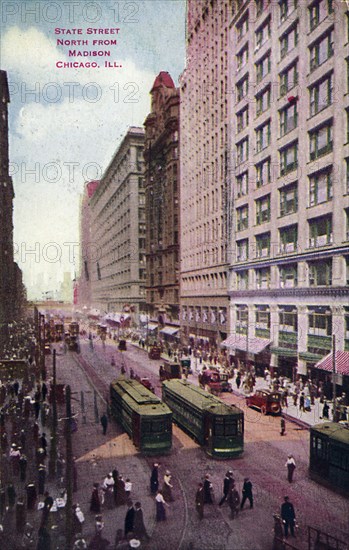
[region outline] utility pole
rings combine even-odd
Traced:
[[[336,387],[336,338],[334,333],[332,336],[332,373],[333,395],[333,421],[337,423],[337,408]]]
[[[54,348],[53,353],[53,371],[52,394],[52,433],[50,450],[49,469],[49,475],[52,480],[55,477],[56,471],[57,440],[57,426],[58,422],[57,417],[57,411],[56,388],[56,351]]]
[[[66,550],[71,550],[72,542],[72,524],[73,520],[72,509],[73,468],[72,434],[71,432],[72,426],[71,396],[71,389],[69,385],[66,388],[66,417],[65,421],[66,453],[66,488],[67,492],[66,513]]]

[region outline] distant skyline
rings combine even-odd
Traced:
[[[185,64],[185,0],[142,0],[133,2],[44,2],[2,3],[1,48],[1,68],[7,71],[10,89],[9,119],[10,139],[10,170],[15,188],[14,222],[15,259],[23,271],[25,284],[35,287],[39,273],[48,273],[43,284],[50,279],[63,280],[63,273],[69,271],[74,275],[78,268],[79,214],[80,197],[86,181],[100,178],[130,124],[141,127],[150,109],[150,89],[157,74],[162,70],[169,71],[176,84]],[[65,63],[96,63],[101,68],[57,68]],[[85,52],[102,52],[92,56],[78,53]],[[37,288],[38,291],[55,290],[51,288]],[[108,50],[110,55],[101,55]]]

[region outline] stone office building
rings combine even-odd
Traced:
[[[144,128],[130,127],[122,141],[96,189],[90,199],[91,243],[89,250],[89,273],[91,297],[91,306],[105,313],[131,312],[136,322],[138,313],[145,310],[145,285],[146,279],[145,246],[146,227],[145,223],[144,162]]]
[[[238,357],[251,359],[262,368],[269,365],[290,376],[323,374],[321,360],[332,350],[332,334],[336,336],[336,350],[349,352],[349,136],[349,57],[348,14],[346,4],[320,0],[309,2],[259,0],[242,3],[230,22],[230,87],[232,91],[229,113],[232,126],[230,134],[234,176],[229,208],[233,215],[232,238],[229,246],[232,251],[228,292],[230,301],[229,323],[230,337],[226,343],[231,353]],[[349,375],[349,354],[343,354],[339,372]]]
[[[173,336],[179,332],[179,273],[180,265],[179,248],[180,214],[179,209],[180,193],[179,184],[180,180],[179,159],[179,89],[175,87],[174,83],[169,73],[161,71],[155,79],[151,92],[151,112],[145,120],[145,170],[147,239],[146,237],[147,265],[146,300],[150,318],[158,322],[163,335]]]

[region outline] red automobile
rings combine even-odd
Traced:
[[[246,403],[248,407],[252,407],[260,410],[263,415],[270,413],[276,415],[281,413],[281,393],[279,392],[267,390],[257,390],[253,395],[246,397]]]

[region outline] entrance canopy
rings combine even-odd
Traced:
[[[343,375],[349,376],[349,351],[336,351],[335,356],[335,367],[336,373]],[[329,372],[333,372],[333,354],[332,352],[329,354],[320,361],[316,363],[315,368]]]
[[[256,337],[249,338],[247,343],[247,337],[242,335],[231,335],[225,340],[220,345],[226,347],[230,350],[238,350],[245,351],[249,353],[257,354],[263,351],[267,346],[271,344],[272,340]]]
[[[168,335],[174,335],[178,333],[179,329],[178,327],[165,326],[164,328],[160,330],[160,333]]]

